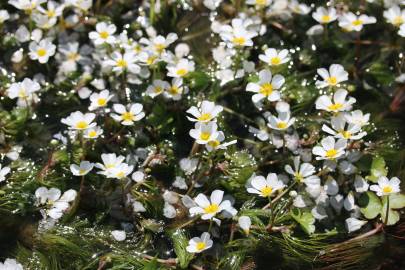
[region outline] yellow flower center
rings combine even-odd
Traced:
[[[71,61],[75,61],[79,58],[79,54],[75,53],[70,53],[69,55],[68,53],[67,59]]]
[[[99,98],[97,101],[98,106],[105,106],[107,102],[108,101],[104,98]]]
[[[354,26],[359,26],[363,24],[363,21],[359,19],[355,20],[352,22],[353,27]]]
[[[204,250],[206,246],[207,245],[203,242],[198,242],[196,245],[196,249],[199,251]]]
[[[304,178],[303,177],[299,172],[298,172],[294,174],[295,179],[299,182],[302,182]]]
[[[334,103],[336,104],[333,104],[329,106],[328,107],[329,110],[333,111],[337,111],[343,107],[343,104],[339,103]]]
[[[327,151],[326,152],[326,157],[330,159],[331,159],[335,158],[337,154],[337,150],[335,149],[331,149]]]
[[[41,57],[45,56],[47,52],[44,48],[41,48],[37,50],[37,53],[39,57]]]
[[[147,65],[152,65],[155,61],[157,57],[155,56],[150,56],[146,61]]]
[[[256,5],[258,5],[262,6],[266,5],[266,0],[256,0],[255,3],[256,1]]]
[[[384,193],[391,193],[393,190],[391,186],[384,186],[382,190],[383,190]]]
[[[155,48],[157,52],[161,53],[166,47],[164,44],[155,44]]]
[[[246,40],[244,37],[234,37],[232,41],[235,45],[241,46],[245,44]]]
[[[332,18],[328,15],[323,15],[321,18],[321,22],[324,23],[328,23],[331,19]]]
[[[125,121],[132,121],[134,117],[134,115],[130,112],[124,112],[121,116],[122,120]]]
[[[211,134],[207,132],[201,132],[200,137],[201,140],[206,141],[210,138]]]
[[[169,88],[169,93],[172,95],[176,95],[180,93],[179,88],[175,86],[173,86]]]
[[[123,59],[119,59],[116,63],[117,66],[121,68],[126,68],[128,64],[126,63],[128,62]]]
[[[21,88],[18,93],[19,98],[23,98],[21,99],[27,98],[27,96],[26,92],[24,88]]]
[[[209,214],[213,214],[217,213],[219,209],[219,205],[218,205],[214,203],[212,204],[211,204],[208,206],[204,208],[205,213]]]
[[[265,83],[263,84],[262,84],[259,90],[259,93],[262,94],[267,97],[267,96],[271,95],[273,91],[273,87],[271,83]]]
[[[109,37],[109,33],[107,31],[103,31],[99,33],[100,37],[103,39],[107,39]]]
[[[183,68],[184,69],[178,69],[176,72],[176,74],[182,77],[183,76],[187,74],[189,72],[187,70]]]
[[[154,92],[157,93],[161,93],[163,91],[162,87],[158,86],[154,88]]]
[[[54,10],[48,10],[47,9],[46,14],[49,18],[52,18],[56,16],[56,14]]]
[[[82,169],[79,169],[79,174],[80,174],[82,175],[86,173],[86,170]]]
[[[217,140],[211,140],[213,141],[209,141],[208,144],[209,145],[215,149],[216,148],[220,145],[220,142]]]
[[[327,82],[331,85],[333,86],[337,84],[337,78],[333,76],[328,78],[327,77]]]
[[[97,132],[94,130],[90,130],[92,131],[88,132],[88,137],[92,138],[97,136]]]
[[[270,59],[272,60],[270,61],[272,65],[278,65],[282,62],[281,61],[280,57],[277,56]]]
[[[346,139],[350,139],[352,135],[349,131],[342,130],[341,132],[340,130],[340,134],[342,134],[342,136]]]
[[[200,121],[208,121],[212,119],[212,117],[210,113],[204,113],[200,115],[200,117],[196,118]]]
[[[404,18],[401,16],[396,16],[392,22],[395,26],[399,26],[403,24],[404,22]]]
[[[84,121],[80,121],[76,124],[76,128],[79,129],[86,129],[88,127],[88,123]]]
[[[287,127],[287,123],[283,121],[281,121],[277,123],[277,128],[281,129],[285,129]]]
[[[271,195],[273,191],[272,187],[268,186],[266,186],[260,190],[261,193],[263,197],[267,197]]]
[[[126,174],[122,171],[121,171],[117,173],[116,176],[118,178],[123,178],[125,175]]]

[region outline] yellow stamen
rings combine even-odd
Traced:
[[[196,246],[196,249],[199,251],[204,250],[206,246],[207,245],[203,242],[198,242]]]
[[[56,14],[54,10],[48,10],[47,9],[46,14],[49,18],[52,18],[56,16]]]
[[[155,48],[157,52],[161,53],[166,47],[164,44],[155,44]]]
[[[220,145],[220,142],[217,140],[211,140],[213,141],[209,141],[208,144],[209,145],[215,149],[216,148]]]
[[[335,149],[331,149],[327,151],[326,152],[326,157],[330,159],[331,159],[335,158],[337,154],[337,150]]]
[[[263,84],[262,84],[259,90],[259,93],[262,94],[267,97],[267,96],[271,95],[273,91],[273,87],[271,83],[265,83]]]
[[[323,15],[321,18],[321,22],[324,23],[328,23],[331,19],[332,18],[328,15]]]
[[[175,86],[171,86],[168,91],[171,95],[176,95],[180,93],[180,89],[179,88]]]
[[[200,117],[196,118],[200,121],[208,121],[212,119],[212,117],[210,113],[204,113],[200,115]]]
[[[79,129],[86,129],[88,127],[88,123],[84,121],[80,121],[76,124],[76,128]]]
[[[328,107],[329,110],[333,111],[337,111],[343,107],[343,104],[339,103],[334,103],[336,104],[333,104],[329,106]]]
[[[335,86],[337,83],[337,78],[333,76],[328,78],[327,77],[327,81],[329,85]]]
[[[236,45],[241,46],[245,44],[246,40],[244,37],[234,37],[232,40],[232,42]]]
[[[187,74],[189,72],[185,69],[180,69],[176,71],[176,74],[182,77],[183,76]]]
[[[256,5],[262,6],[266,5],[266,2],[268,1],[264,0],[256,0],[255,3],[256,1]]]
[[[204,208],[205,213],[209,214],[213,214],[217,213],[219,209],[219,205],[218,205],[214,203],[215,204],[210,204],[210,205]]]
[[[342,134],[342,136],[346,139],[350,139],[352,135],[349,131],[342,130],[341,132],[340,130],[340,134]]]
[[[122,120],[125,121],[133,121],[134,115],[130,112],[124,112],[121,116]]]
[[[79,169],[79,174],[81,174],[81,175],[86,173],[86,170],[82,169]]]
[[[163,91],[162,87],[158,86],[154,88],[154,92],[157,93],[161,93]]]
[[[121,68],[126,68],[128,64],[126,63],[128,62],[123,59],[119,59],[116,63],[117,66]]]
[[[105,106],[107,102],[108,101],[104,98],[99,98],[97,101],[98,106]]]
[[[302,175],[298,172],[294,174],[295,179],[299,182],[303,182],[303,178],[304,179]]]
[[[97,132],[94,130],[90,130],[92,131],[88,132],[88,137],[91,137],[92,138],[97,136]]]
[[[157,58],[156,56],[150,56],[146,61],[147,65],[152,65],[155,61]]]
[[[109,33],[107,31],[103,31],[99,33],[100,37],[103,39],[107,39],[109,37]]]
[[[200,137],[201,140],[206,141],[210,138],[211,134],[207,132],[201,132]]]
[[[287,123],[283,121],[281,121],[277,123],[277,128],[282,129],[288,128],[287,127]]]
[[[280,57],[277,56],[270,59],[272,60],[270,61],[272,65],[278,65],[282,62],[281,61]]]
[[[359,26],[363,24],[363,21],[359,19],[355,20],[352,22],[353,27],[354,26]]]
[[[75,53],[70,53],[67,55],[67,59],[71,61],[75,61],[79,58],[79,54]]]
[[[37,50],[37,53],[39,57],[42,57],[46,55],[47,51],[45,49],[41,48]]]
[[[386,193],[391,193],[393,190],[391,186],[384,186],[383,188],[383,192]]]
[[[397,27],[401,25],[405,22],[403,17],[401,16],[396,16],[393,21],[392,20],[393,25],[397,26]]]
[[[268,186],[265,187],[260,190],[260,191],[263,197],[267,197],[271,195],[273,191],[272,187]]]

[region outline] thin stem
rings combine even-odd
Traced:
[[[384,224],[388,225],[387,224],[389,216],[389,209],[390,211],[389,206],[390,202],[389,197],[389,195],[386,196],[387,200],[387,204],[386,213],[385,220]]]

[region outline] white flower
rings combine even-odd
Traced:
[[[222,131],[218,131],[218,135],[215,139],[211,140],[206,144],[205,145],[206,149],[210,152],[217,149],[225,149],[230,145],[237,143],[237,141],[235,140],[229,141],[231,142],[222,143],[225,139],[224,133]]]
[[[295,13],[304,15],[308,14],[311,10],[311,6],[310,8],[308,5],[301,3],[300,3],[296,0],[291,0],[289,4],[289,8]]]
[[[198,159],[194,158],[184,158],[180,160],[179,164],[181,169],[183,170],[186,175],[190,175],[196,170],[198,162]]]
[[[173,187],[183,190],[187,190],[188,188],[188,187],[184,178],[179,176],[176,176],[175,180],[172,184]]]
[[[137,103],[133,104],[127,105],[127,109],[124,105],[120,104],[114,104],[113,107],[114,111],[119,114],[111,114],[111,117],[115,119],[117,121],[121,122],[122,125],[133,125],[134,123],[135,122],[140,120],[145,117],[145,113],[141,110],[143,110],[143,105],[139,103]]]
[[[318,7],[315,12],[312,13],[312,17],[318,22],[322,24],[326,24],[336,20],[337,18],[337,13],[335,8],[329,8],[327,9],[323,7]]]
[[[341,139],[352,140],[356,140],[360,139],[366,135],[367,135],[367,132],[361,132],[361,126],[354,124],[348,124],[346,128],[346,119],[344,114],[341,113],[336,116],[331,117],[331,124],[332,128],[325,124],[322,126],[322,130],[335,137],[336,138]]]
[[[72,113],[66,118],[62,118],[61,122],[69,126],[69,129],[81,130],[85,130],[93,127],[96,126],[96,123],[92,123],[96,116],[94,113],[88,113],[84,114],[79,111],[77,111]]]
[[[363,225],[367,223],[368,222],[364,220],[360,220],[356,218],[352,217],[345,219],[345,226],[347,230],[350,233],[359,230]]]
[[[332,98],[326,95],[323,95],[319,97],[316,101],[316,109],[320,110],[324,110],[330,112],[338,112],[347,111],[351,110],[352,106],[356,101],[356,99],[352,97],[349,97],[346,101],[346,97],[348,93],[347,91],[343,89],[339,89],[334,93],[333,97],[333,101],[332,103]]]
[[[92,111],[106,106],[108,101],[113,97],[108,90],[104,90],[99,93],[95,93],[91,94],[90,99],[91,103],[89,107],[89,110]]]
[[[115,153],[112,153],[108,154],[102,154],[101,157],[103,163],[96,163],[95,166],[96,167],[102,170],[98,172],[98,174],[109,175],[112,169],[122,164],[125,159],[125,157],[120,155],[121,156],[116,156],[116,154]]]
[[[134,53],[132,52],[127,52],[123,54],[117,51],[112,53],[111,57],[112,59],[107,60],[103,63],[107,66],[113,67],[112,68],[112,70],[118,74],[120,74],[124,71],[128,70],[131,74],[136,74],[140,73],[141,69],[139,65],[136,64],[137,59]]]
[[[398,32],[399,35],[403,37],[405,37],[405,24],[402,24]]]
[[[10,172],[10,168],[8,167],[3,167],[3,169],[0,163],[0,182],[3,182],[5,180],[5,176]]]
[[[259,72],[259,82],[255,83],[252,82],[248,84],[246,89],[247,91],[257,93],[252,96],[252,101],[256,103],[265,98],[270,101],[276,101],[280,99],[280,92],[276,90],[281,88],[285,81],[284,77],[278,74],[273,77],[271,72],[268,70],[263,70]]]
[[[252,38],[258,35],[257,34],[256,32],[250,31],[245,28],[244,23],[242,19],[233,19],[231,23],[231,27],[230,25],[222,25],[219,31],[220,33],[220,37],[226,42],[229,47],[237,47],[252,46],[253,44]]]
[[[117,241],[124,241],[126,238],[126,232],[122,230],[114,230],[110,232],[112,233],[111,234],[113,238]]]
[[[177,34],[173,33],[169,33],[166,38],[163,36],[159,35],[155,37],[150,39],[142,38],[140,39],[140,43],[142,43],[146,45],[157,54],[162,54],[168,46],[178,39],[178,38]]]
[[[23,266],[14,259],[7,258],[3,263],[1,261],[0,264],[0,269],[3,270],[23,270]]]
[[[195,70],[195,66],[194,62],[189,60],[185,58],[181,59],[175,64],[173,65],[168,65],[167,68],[168,72],[167,76],[176,78],[180,78],[185,76],[190,72],[191,72]]]
[[[295,121],[295,118],[291,118],[290,111],[279,111],[278,116],[278,117],[273,116],[275,115],[270,115],[268,118],[268,127],[269,127],[276,130],[284,130],[288,129],[291,125],[293,125]]]
[[[189,253],[199,253],[203,251],[212,247],[213,243],[213,242],[210,238],[210,234],[207,232],[203,232],[205,233],[202,233],[201,237],[195,237],[189,240],[189,243],[186,249]]]
[[[50,57],[54,55],[55,53],[56,47],[52,42],[47,39],[42,39],[44,40],[39,41],[39,43],[32,41],[29,45],[29,51],[30,49],[29,55],[32,60],[37,60],[42,64],[47,63]]]
[[[189,210],[191,216],[201,215],[201,219],[206,220],[214,218],[215,216],[223,211],[225,211],[233,215],[236,215],[237,211],[233,208],[231,202],[228,200],[223,200],[223,196],[224,192],[221,190],[215,190],[211,193],[210,200],[203,194],[198,194],[196,198],[194,198],[194,203],[195,201],[196,206],[191,207]]]
[[[133,207],[134,212],[138,213],[142,212],[146,212],[146,210],[142,203],[138,201],[133,201],[132,205]]]
[[[93,41],[95,45],[100,45],[104,43],[113,44],[115,41],[114,33],[116,32],[116,26],[113,24],[108,24],[104,22],[101,22],[96,24],[96,31],[91,31],[89,34],[89,38]]]
[[[264,8],[270,6],[270,5],[272,2],[272,0],[247,0],[246,3],[248,5],[253,5],[258,8]]]
[[[181,78],[173,78],[172,82],[168,89],[164,92],[165,97],[168,98],[175,100],[180,100],[182,96],[182,94],[187,92],[187,87],[183,86],[183,79]]]
[[[274,194],[277,190],[282,190],[285,186],[283,182],[276,177],[278,176],[274,173],[269,173],[266,179],[262,176],[255,176],[251,181],[251,187],[248,187],[247,190],[250,193],[257,194],[262,197],[269,197]]]
[[[349,113],[346,113],[344,116],[349,124],[356,125],[362,127],[368,124],[369,123],[370,115],[369,113],[365,114],[360,110],[356,110]]]
[[[2,9],[4,10],[0,10],[0,24],[4,23],[4,22],[10,18],[10,16],[8,12],[9,11]]]
[[[145,181],[145,174],[141,171],[137,171],[133,173],[131,179],[132,177],[132,180],[138,183],[141,183]]]
[[[102,133],[103,135],[103,130],[99,127],[98,126],[94,126],[94,127],[84,130],[83,137],[89,139],[94,139],[98,138]]]
[[[201,144],[206,144],[210,141],[215,140],[218,136],[219,134],[217,130],[217,124],[214,122],[202,123],[198,122],[195,124],[195,128],[190,130],[189,132],[190,136],[196,140],[196,143]]]
[[[48,1],[47,4],[47,9],[43,8],[40,4],[37,8],[38,11],[46,16],[50,19],[54,19],[55,23],[56,22],[56,18],[62,15],[64,7],[65,7],[63,4],[59,5],[59,4],[53,1]]]
[[[344,201],[344,204],[343,204],[346,211],[351,211],[355,209],[356,207],[355,203],[355,199],[352,192],[349,192],[349,193],[346,197]]]
[[[203,3],[204,6],[211,10],[215,10],[220,4],[223,0],[204,0]]]
[[[36,98],[35,93],[36,92],[40,90],[40,86],[39,83],[28,78],[25,78],[22,82],[12,83],[8,89],[7,90],[7,94],[9,98],[13,99],[18,98],[17,102],[18,106],[23,107],[27,106],[30,102]]]
[[[152,84],[153,85],[149,85],[146,91],[146,94],[151,97],[153,98],[159,95],[170,88],[170,84],[168,82],[161,80],[154,80]]]
[[[251,225],[251,221],[250,217],[246,216],[240,216],[238,219],[238,223],[240,228],[244,231],[246,235],[248,235],[250,230]]]
[[[94,165],[95,164],[88,162],[90,161],[81,161],[79,165],[73,164],[70,165],[70,169],[73,175],[78,176],[83,176],[85,175],[93,169]]]
[[[361,31],[364,25],[367,24],[371,24],[376,23],[376,18],[371,16],[368,16],[363,14],[358,16],[351,12],[347,12],[349,13],[345,13],[339,17],[339,21],[338,25],[346,31]]]
[[[315,176],[314,175],[315,171],[315,167],[309,163],[304,163],[300,164],[300,156],[296,156],[294,159],[294,171],[290,165],[286,165],[285,167],[285,171],[293,176],[295,180],[299,181],[300,182],[305,182],[307,178]]]
[[[405,10],[401,10],[399,6],[395,5],[384,11],[384,13],[383,14],[387,21],[388,22],[397,27],[399,27],[405,23]]]
[[[321,68],[317,69],[317,73],[322,77],[323,81],[316,81],[316,86],[320,88],[322,88],[330,86],[336,86],[340,83],[344,81],[348,80],[348,74],[344,69],[342,65],[338,64],[332,64],[329,68],[329,73],[327,69],[323,68]]]
[[[214,120],[223,109],[223,107],[219,105],[215,105],[215,104],[216,103],[205,100],[204,99],[199,106],[199,108],[195,106],[190,107],[186,112],[194,116],[194,118],[187,116],[188,119],[193,122],[201,122],[205,123]]]
[[[392,194],[400,192],[400,180],[396,177],[391,178],[390,180],[386,177],[385,176],[381,176],[378,180],[377,185],[372,185],[370,186],[370,190],[376,192],[377,196],[383,196]]]
[[[365,179],[358,175],[355,176],[354,185],[356,192],[362,193],[367,191],[369,187],[369,185]]]
[[[121,163],[109,169],[107,174],[106,175],[107,178],[111,178],[122,179],[126,178],[128,175],[132,173],[134,166],[126,164],[127,163]]]
[[[23,10],[28,13],[30,13],[34,10],[41,4],[47,1],[45,0],[9,0],[8,3],[18,9]]]
[[[319,160],[326,160],[324,159],[334,160],[339,158],[343,156],[345,152],[345,149],[347,145],[347,140],[343,139],[339,139],[336,143],[334,138],[330,136],[329,136],[321,140],[321,146],[315,146],[312,151],[313,154],[317,156],[316,159]]]
[[[62,216],[64,211],[66,211],[69,207],[69,203],[75,200],[77,193],[76,191],[71,189],[66,191],[61,197],[61,191],[56,188],[52,188],[48,190],[46,187],[40,187],[35,191],[35,195],[40,205],[46,204],[47,208],[45,211],[46,216],[49,216],[54,219],[58,219]]]
[[[264,51],[264,54],[260,54],[259,57],[259,59],[271,66],[277,66],[288,62],[290,59],[288,56],[288,50],[284,49],[279,51],[273,48],[269,48]]]
[[[163,211],[163,215],[167,218],[171,218],[169,219],[175,218],[177,214],[176,210],[174,206],[167,202],[166,203],[165,201]]]

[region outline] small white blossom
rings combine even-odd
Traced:
[[[203,251],[212,247],[213,243],[208,232],[203,232],[205,233],[202,233],[201,237],[195,237],[189,240],[189,243],[186,249],[189,253],[199,253]]]

